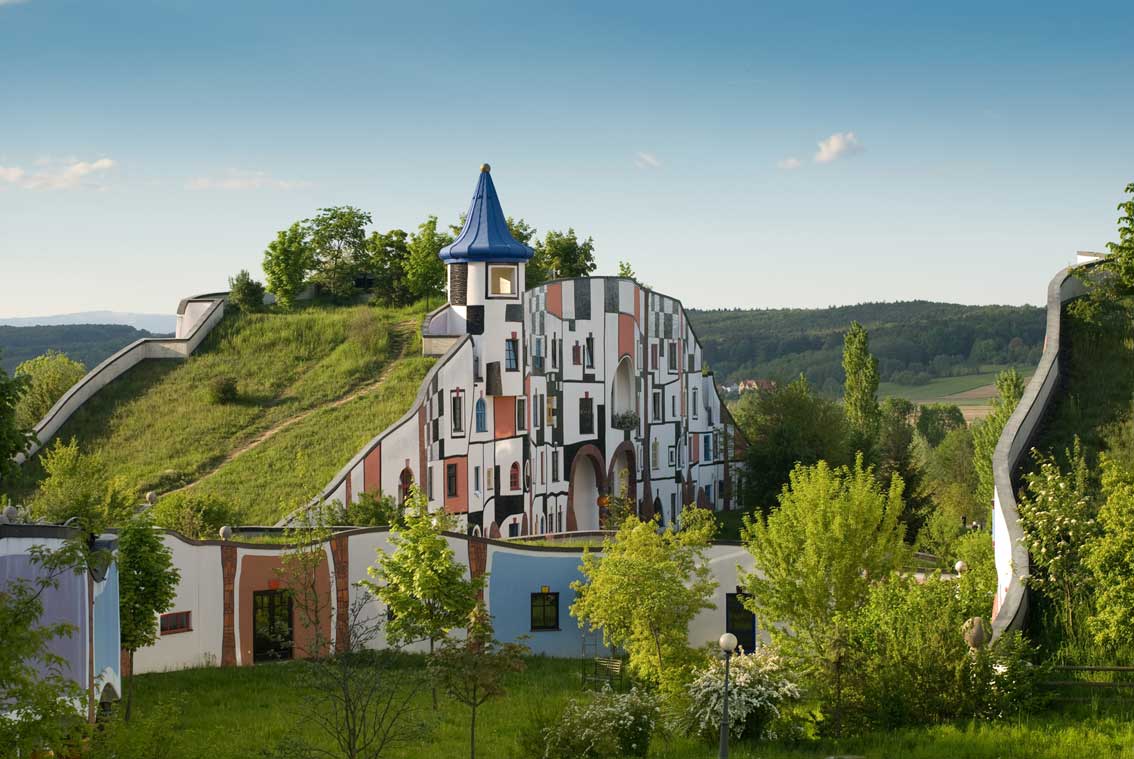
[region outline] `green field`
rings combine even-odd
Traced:
[[[730,755],[736,759],[814,759],[847,755],[878,759],[1042,759],[1134,757],[1134,710],[1085,706],[992,723],[966,722],[872,734],[855,739],[791,744],[766,743],[734,744]],[[161,698],[177,699],[179,722],[171,728],[171,756],[241,759],[271,756],[270,750],[283,738],[296,732],[316,742],[320,735],[304,717],[301,691],[296,687],[297,663],[230,669],[202,669],[138,676],[135,714],[142,718]],[[580,662],[537,657],[529,659],[527,672],[509,676],[507,695],[482,706],[478,723],[478,756],[494,759],[520,758],[515,741],[537,706],[553,710],[581,693]],[[388,754],[391,759],[430,759],[468,756],[468,710],[442,697],[439,711],[431,717],[432,729],[413,745],[406,745]],[[650,757],[670,759],[710,759],[717,756],[716,748],[681,735],[654,740]],[[396,670],[385,675],[393,680],[424,667],[423,657],[404,657],[402,676]],[[428,712],[429,696],[424,692],[418,696],[417,705]]]
[[[946,403],[962,406],[988,406],[994,394],[994,385],[997,374],[1011,367],[1005,366],[986,366],[981,373],[961,376],[936,378],[923,385],[903,385],[886,382],[880,383],[878,393],[880,398],[899,397],[923,404],[928,403]],[[1034,366],[1017,366],[1017,370],[1028,380],[1034,371]]]
[[[77,439],[83,452],[99,454],[110,474],[123,477],[139,493],[150,489],[162,494],[190,487],[166,498],[182,498],[185,491],[220,496],[233,507],[242,522],[271,522],[318,492],[364,443],[407,411],[431,362],[420,357],[420,309],[312,306],[295,312],[227,316],[195,354],[184,361],[147,361],[135,367],[87,402],[61,429],[58,440]],[[219,376],[235,379],[239,396],[235,402],[219,403],[210,398],[209,384]],[[25,496],[42,474],[37,457],[26,465]]]

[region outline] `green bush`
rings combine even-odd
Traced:
[[[342,515],[345,524],[356,526],[400,526],[403,522],[403,513],[393,497],[379,493],[363,492],[357,496],[355,501],[346,508]]]
[[[229,279],[230,292],[228,302],[243,312],[253,312],[262,310],[265,292],[263,284],[253,279],[247,270],[241,270],[236,276]]]
[[[208,387],[209,400],[215,404],[228,404],[233,403],[238,400],[239,396],[236,379],[231,376],[223,375],[212,378],[209,382]]]
[[[635,689],[623,694],[614,693],[607,687],[589,699],[572,699],[564,708],[558,719],[543,730],[544,744],[542,759],[600,759],[623,756],[643,757],[648,755],[650,742],[660,714],[660,709],[656,697],[646,692]]]
[[[1036,650],[1017,630],[1005,633],[989,647],[968,653],[960,676],[961,711],[963,715],[985,719],[1000,719],[1035,712],[1046,704],[1047,698],[1040,685],[1047,672],[1047,668],[1034,665]]]
[[[238,521],[236,513],[230,505],[213,496],[198,494],[189,491],[160,498],[153,508],[152,515],[157,525],[174,530],[191,539],[217,539],[220,527]]]

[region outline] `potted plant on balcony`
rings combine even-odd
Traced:
[[[628,411],[612,413],[611,426],[615,429],[626,431],[632,431],[637,429],[640,421],[637,411],[632,410]]]

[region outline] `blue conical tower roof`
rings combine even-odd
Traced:
[[[476,262],[517,262],[529,260],[535,252],[531,248],[514,239],[509,231],[490,173],[489,164],[481,166],[481,172],[464,225],[454,242],[438,251],[440,258],[447,263]]]

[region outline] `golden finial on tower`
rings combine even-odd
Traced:
[[[489,173],[491,169],[490,165],[488,163],[484,163],[481,167],[481,172],[484,173]]]

